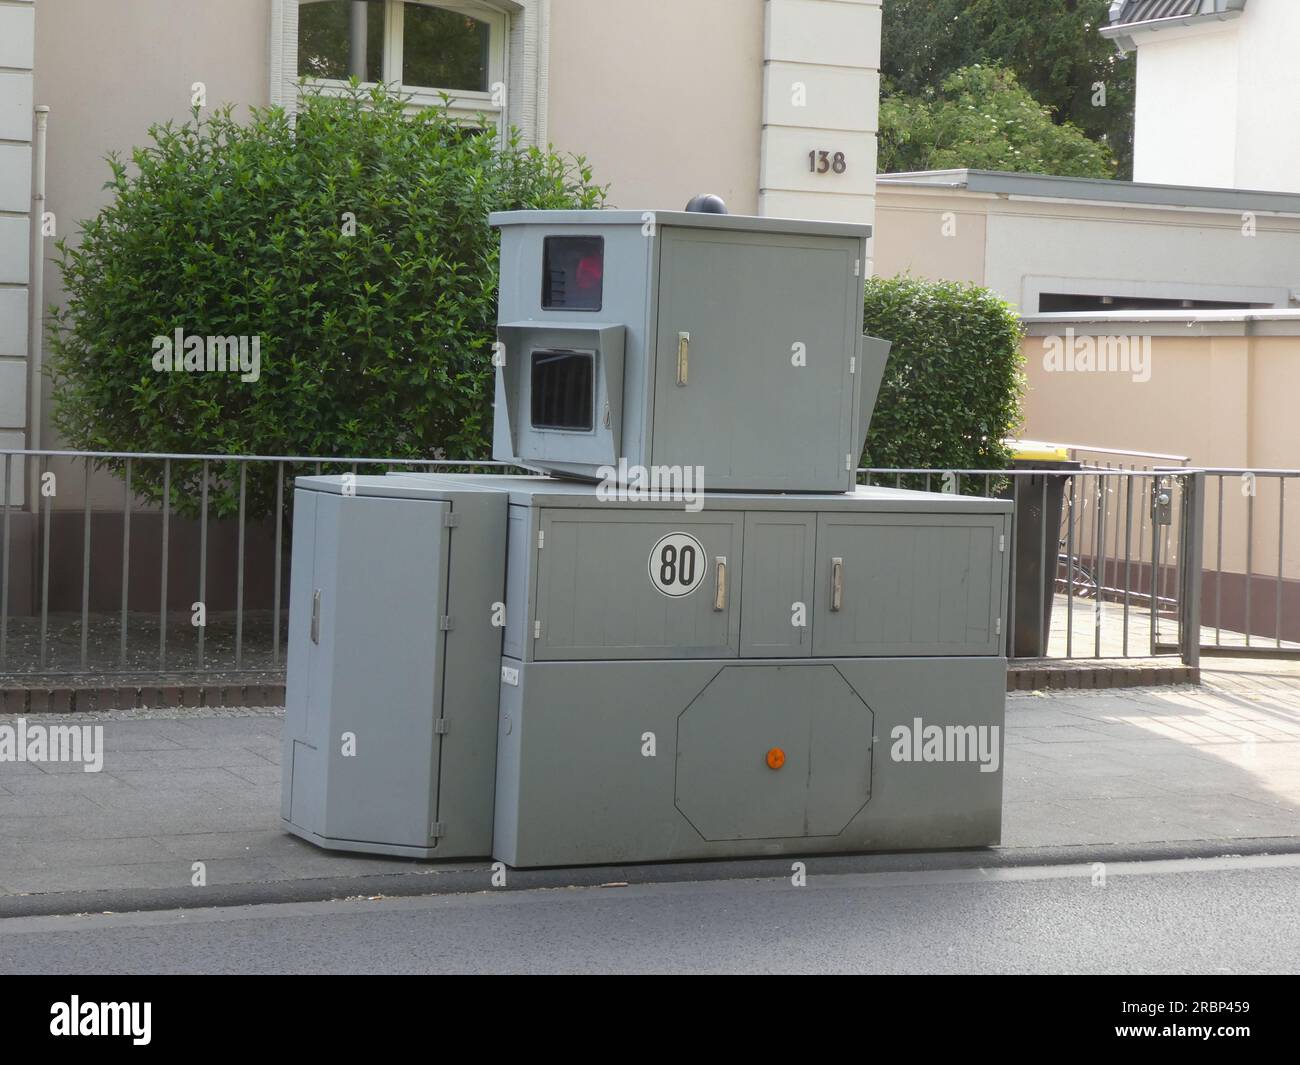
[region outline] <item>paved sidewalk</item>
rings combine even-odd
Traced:
[[[273,709],[131,711],[26,718],[28,722],[103,724],[106,755],[102,773],[84,773],[79,765],[0,762],[0,914],[30,911],[37,895],[63,893],[90,908],[99,891],[125,909],[132,896],[193,897],[196,905],[223,894],[238,899],[240,886],[260,885],[287,899],[333,893],[374,893],[376,878],[401,874],[451,882],[458,871],[472,871],[472,883],[483,879],[484,863],[440,864],[328,854],[280,831],[280,710]],[[1008,695],[1003,849],[969,856],[974,863],[1003,861],[1046,848],[1096,848],[1115,846],[1191,854],[1206,843],[1296,850],[1300,843],[1300,664],[1219,660],[1205,663],[1203,687],[1019,693]],[[207,890],[192,887],[193,862],[205,862]],[[670,879],[686,878],[693,865],[676,865]]]

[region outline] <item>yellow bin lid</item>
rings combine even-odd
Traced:
[[[1070,461],[1069,448],[1044,442],[1020,440],[1010,442],[1013,461],[1046,461],[1059,462]]]

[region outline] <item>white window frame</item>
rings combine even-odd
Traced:
[[[481,115],[503,132],[511,124],[519,127],[526,143],[546,143],[545,64],[548,49],[550,0],[386,0],[384,80],[411,98],[412,107],[443,106],[445,94],[451,115],[471,123]],[[404,2],[414,2],[463,12],[490,24],[488,77],[489,91],[483,92],[408,86],[401,84],[401,52]],[[295,112],[300,90],[342,93],[347,83],[332,79],[300,79],[298,75],[298,18],[300,6],[318,0],[272,0],[271,21],[270,102]]]

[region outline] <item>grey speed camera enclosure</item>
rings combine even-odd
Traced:
[[[889,345],[861,337],[865,226],[723,215],[717,213],[515,212],[491,218],[503,233],[495,456],[547,472],[300,477],[295,486],[281,814],[286,829],[327,849],[438,859],[485,857],[522,867],[988,846],[1000,842],[1011,502],[856,484],[856,469]],[[703,467],[690,492],[609,490],[609,474],[632,468]]]
[[[853,485],[889,346],[862,335],[862,285],[870,226],[685,212],[583,211],[525,211],[491,215],[502,236],[494,457],[579,479],[606,480],[620,467],[698,467],[704,488],[719,490],[846,491]]]

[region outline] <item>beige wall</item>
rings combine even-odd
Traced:
[[[193,83],[204,82],[210,107],[225,102],[265,106],[269,93],[268,54],[270,0],[129,0],[40,0],[37,8],[35,102],[50,106],[47,158],[47,209],[56,215],[59,236],[75,242],[80,222],[96,214],[108,200],[103,186],[110,173],[104,158],[111,150],[127,156],[132,148],[147,143],[150,124],[188,117]],[[45,303],[62,303],[63,296],[51,241],[46,246]],[[76,473],[59,477],[59,506],[82,506],[82,486]],[[120,507],[120,486],[106,477],[96,477],[92,504]],[[57,447],[60,443],[48,427],[49,385],[45,382],[43,447]]]
[[[588,157],[598,181],[610,183],[611,205],[636,209],[679,209],[694,195],[708,191],[724,197],[733,213],[873,222],[879,86],[880,0],[608,0],[551,0],[548,114],[548,137],[559,149]],[[846,165],[839,171],[811,172],[808,152],[842,154]]]
[[[1042,333],[1063,332],[1065,325],[1032,324],[1023,344],[1029,390],[1026,399],[1025,438],[1187,456],[1195,467],[1300,469],[1300,419],[1296,415],[1296,401],[1300,394],[1300,325],[1297,321],[1294,336],[1201,335],[1151,336],[1151,375],[1146,383],[1120,372],[1056,372],[1045,369],[1046,341]],[[1261,477],[1256,480],[1253,571],[1273,575],[1277,571],[1278,489],[1276,481]],[[1227,570],[1244,572],[1247,508],[1240,476],[1225,478],[1224,561]],[[1218,479],[1210,478],[1206,526],[1206,565],[1216,564]],[[1293,546],[1300,526],[1300,478],[1287,482],[1287,538]],[[1106,330],[1116,335],[1143,334],[1142,323],[1114,324]],[[1300,552],[1285,559],[1284,575],[1300,579]],[[1082,337],[1090,327],[1078,322],[1073,326]]]
[[[649,6],[642,0],[551,0],[548,129],[550,142],[563,151],[587,155],[600,182],[609,182],[611,207],[678,210],[697,193],[710,192],[724,197],[733,213],[757,213],[764,40],[762,0],[657,0]]]
[[[930,201],[908,203],[881,188],[877,199],[875,235],[871,244],[875,276],[888,277],[906,274],[928,279],[984,283],[985,271],[987,216],[982,210],[972,210],[955,203],[946,204],[941,211]]]

